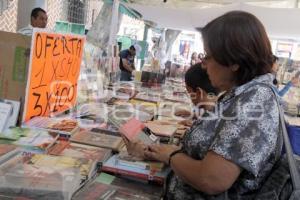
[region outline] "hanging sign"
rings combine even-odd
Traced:
[[[37,116],[49,116],[52,114],[60,113],[73,107],[76,101],[77,91],[77,83],[79,75],[85,38],[84,36],[68,34],[62,34],[46,32],[42,32],[39,28],[33,32],[30,60],[30,64],[28,74],[24,113],[23,117],[23,121],[27,121]]]

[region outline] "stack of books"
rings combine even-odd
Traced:
[[[88,160],[76,159],[68,157],[62,157],[38,154],[23,155],[22,153],[12,155],[9,159],[8,159],[0,164],[0,194],[15,197],[22,197],[32,199],[71,199],[72,195],[84,184],[87,179],[94,171],[92,162]]]
[[[28,128],[24,128],[14,127],[16,128],[11,128],[4,131],[4,132],[0,133],[0,138],[2,143],[9,143],[14,144],[21,147],[26,151],[32,151],[42,153],[46,151],[58,138],[58,135],[55,136],[48,133],[48,131],[44,130],[34,129]]]

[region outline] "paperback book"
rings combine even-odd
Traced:
[[[91,146],[65,141],[58,141],[48,150],[48,154],[52,155],[61,156],[65,156],[77,158],[82,158],[92,160],[97,162],[101,164],[108,159],[111,155],[111,150],[109,149],[98,147]]]
[[[158,138],[148,130],[144,124],[138,120],[134,118],[131,118],[131,119],[119,127],[119,132],[123,135],[130,141],[135,141],[139,140],[147,144],[149,144],[157,142]]]
[[[55,142],[58,138],[58,136],[54,136],[48,133],[48,131],[44,130],[33,129],[29,128],[25,128],[15,127],[16,128],[12,128],[8,129],[0,134],[0,138],[3,140],[8,140],[13,142],[11,143],[21,147],[33,150],[40,150],[44,151]]]
[[[170,170],[169,168],[165,168],[164,170],[160,171],[153,170],[147,169],[143,169],[135,167],[123,165],[119,163],[118,155],[114,155],[106,161],[101,169],[105,172],[117,174],[130,177],[134,177],[134,178],[143,180],[148,181],[152,181],[162,185],[165,181],[168,174],[169,174]]]
[[[137,190],[130,189],[111,185],[109,185],[97,182],[92,182],[94,183],[89,184],[72,199],[77,200],[97,200],[101,199],[106,200],[149,200],[159,199],[153,197],[149,194],[143,193],[141,191]]]
[[[154,121],[150,121],[146,123],[145,122],[145,126],[149,128],[155,135],[159,136],[172,137],[175,133],[177,129],[176,125],[172,125],[164,123],[163,121],[156,120]]]
[[[18,197],[20,196],[25,198],[34,199],[47,199],[70,200],[74,192],[81,187],[82,183],[82,166],[80,162],[64,158],[50,156],[48,155],[35,155],[25,156],[21,153],[13,156],[8,160],[0,165],[0,194]]]
[[[108,148],[114,150],[112,151],[117,151],[124,146],[124,143],[121,137],[110,135],[92,132],[91,131],[81,130],[73,135],[70,139],[71,143],[72,142],[89,145],[99,147]]]
[[[24,123],[23,126],[27,127],[40,129],[45,130],[47,130],[53,133],[53,134],[58,133],[61,135],[59,136],[68,137],[79,130],[77,121],[73,119],[63,118],[64,119],[58,118],[40,117],[36,117]]]

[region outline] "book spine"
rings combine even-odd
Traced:
[[[164,178],[155,176],[156,175],[151,175],[143,174],[131,171],[129,171],[121,169],[105,166],[102,166],[102,171],[107,172],[109,172],[122,175],[128,176],[144,180],[149,181],[153,181],[161,185],[164,184]]]

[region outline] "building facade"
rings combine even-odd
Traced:
[[[55,26],[55,21],[66,21],[70,22],[75,23],[85,24],[87,30],[91,27],[99,13],[103,4],[101,0],[0,0],[0,4],[2,12],[0,12],[0,30],[10,32],[17,32],[17,30],[28,25],[30,22],[30,16],[31,10],[35,7],[40,7],[46,10],[48,15],[48,21],[47,28],[53,30]]]

